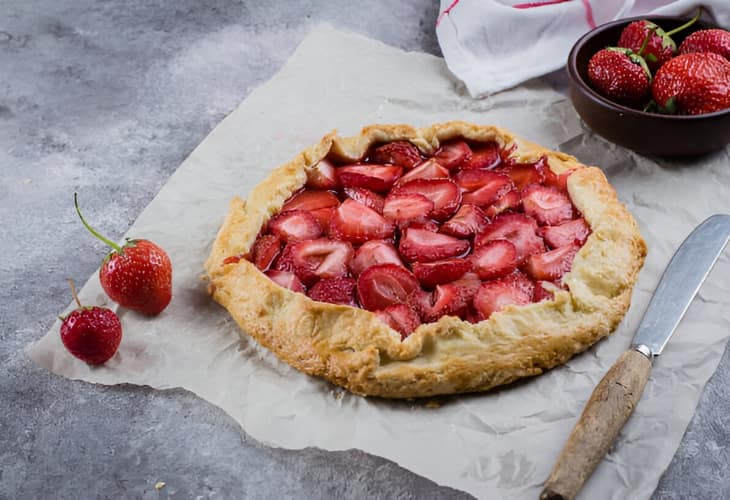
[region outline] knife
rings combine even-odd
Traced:
[[[638,402],[648,379],[653,358],[660,355],[692,301],[694,297],[730,239],[730,215],[718,214],[708,218],[693,231],[680,246],[672,258],[658,285],[640,324],[629,349],[622,354],[595,388],[556,462],[540,496],[540,500],[573,500],[612,444]]]

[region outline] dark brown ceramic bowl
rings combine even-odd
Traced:
[[[589,127],[597,133],[612,142],[644,154],[670,157],[699,155],[720,149],[730,141],[730,109],[707,114],[690,116],[666,115],[644,112],[615,103],[597,93],[590,85],[587,75],[588,61],[596,52],[608,46],[615,46],[624,27],[634,20],[649,19],[668,31],[686,22],[686,18],[663,16],[649,16],[624,19],[604,24],[592,30],[578,40],[571,50],[567,65],[570,82],[570,98],[577,112]],[[710,23],[698,20],[692,27],[672,37],[678,47],[685,37],[694,31],[718,27]]]

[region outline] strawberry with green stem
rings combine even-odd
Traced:
[[[156,315],[163,311],[171,301],[172,291],[172,268],[170,258],[163,249],[146,239],[127,239],[126,243],[120,246],[102,235],[89,225],[82,215],[78,205],[77,194],[74,192],[74,204],[80,220],[90,233],[113,249],[104,260],[100,272],[100,280],[103,288],[109,297],[122,306],[147,315]]]
[[[120,344],[122,336],[122,326],[117,316],[111,309],[95,306],[91,307],[82,305],[77,295],[73,281],[68,279],[73,297],[79,307],[64,317],[60,317],[61,321],[60,336],[63,344],[72,355],[91,365],[99,365],[104,363],[114,356]]]
[[[588,76],[593,86],[600,94],[611,99],[616,102],[629,106],[639,106],[645,101],[649,94],[651,82],[651,74],[643,58],[629,49],[617,47],[610,47],[599,51],[590,58],[588,66]]]

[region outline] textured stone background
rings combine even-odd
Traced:
[[[440,54],[433,28],[438,9],[436,0],[255,2],[224,0],[0,0],[0,272],[2,276],[0,319],[0,498],[419,498],[467,498],[465,494],[438,486],[388,461],[356,451],[331,453],[313,449],[294,451],[267,448],[248,437],[222,411],[183,391],[157,391],[131,386],[102,387],[59,378],[30,364],[23,347],[41,336],[70,299],[65,277],[81,283],[96,269],[106,250],[82,230],[72,209],[71,193],[78,189],[85,209],[102,231],[117,240],[179,164],[226,114],[281,66],[313,23],[324,20],[339,28],[358,32],[405,49]],[[660,483],[656,498],[730,498],[730,361],[727,354],[705,391],[696,415],[671,466]],[[168,485],[158,493],[152,485],[163,480]]]

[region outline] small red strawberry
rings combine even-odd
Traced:
[[[700,30],[689,35],[681,44],[679,48],[680,55],[694,52],[711,52],[723,56],[730,61],[730,31],[722,29],[708,29],[706,30]]]
[[[617,45],[622,48],[626,48],[643,57],[652,73],[677,53],[677,47],[671,36],[682,31],[695,23],[701,12],[700,10],[696,17],[676,29],[666,32],[660,27],[651,21],[645,20],[634,21],[625,27],[621,34]]]
[[[110,298],[124,307],[148,315],[156,315],[163,311],[170,302],[172,295],[172,268],[170,258],[164,250],[149,240],[141,239],[127,240],[123,247],[104,237],[90,226],[83,217],[78,205],[76,192],[74,194],[74,202],[79,218],[89,232],[113,249],[104,260],[100,272],[101,285]]]
[[[662,66],[657,73],[652,86],[652,91],[655,101],[664,112],[695,115],[719,111],[730,107],[730,61],[715,53],[690,53],[677,56]]]
[[[325,279],[319,281],[310,288],[308,294],[311,299],[316,301],[325,302],[336,304],[348,305],[353,307],[357,307],[355,296],[356,282],[354,279],[346,277],[339,277],[335,278]]]
[[[73,297],[79,307],[62,319],[60,334],[62,342],[71,354],[81,360],[91,365],[99,365],[104,363],[114,356],[122,339],[122,327],[117,315],[110,309],[96,306],[90,307],[82,306],[78,298],[73,282],[69,280]]]
[[[629,49],[614,47],[610,47],[599,51],[590,58],[588,66],[588,76],[594,88],[602,95],[619,103],[631,106],[637,106],[643,103],[649,95],[651,80],[651,74],[644,59]]]
[[[405,141],[396,141],[385,144],[374,149],[369,159],[374,163],[398,165],[407,168],[412,168],[422,161],[418,148],[409,142]]]

